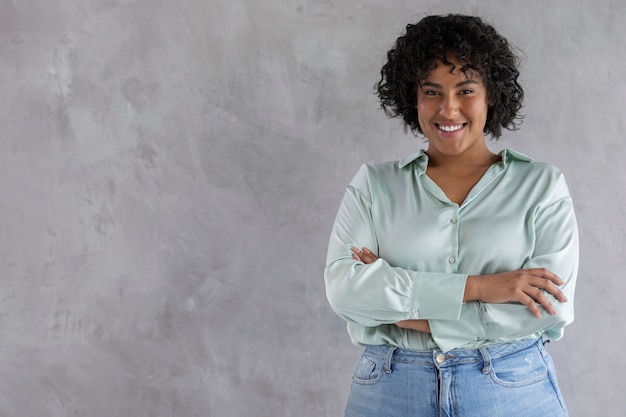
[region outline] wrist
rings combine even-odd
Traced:
[[[480,295],[479,286],[480,276],[474,275],[469,275],[466,280],[465,289],[463,298],[463,302],[480,301]]]

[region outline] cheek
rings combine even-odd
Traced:
[[[429,116],[433,114],[433,107],[432,103],[424,102],[425,101],[420,102],[419,99],[416,106],[416,108],[418,115],[418,119],[421,120],[427,119]]]
[[[471,105],[468,107],[468,111],[472,113],[475,117],[483,118],[486,119],[488,110],[488,106],[486,100],[478,100],[469,104]]]

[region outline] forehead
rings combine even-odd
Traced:
[[[465,63],[453,57],[448,57],[444,60],[438,59],[432,63],[429,70],[422,81],[428,80],[434,78],[456,78],[464,80],[471,79],[482,83],[482,77],[479,71],[470,67]]]

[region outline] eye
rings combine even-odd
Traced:
[[[424,95],[429,96],[434,96],[440,94],[437,91],[433,90],[424,90]]]
[[[464,95],[466,95],[474,93],[474,90],[470,89],[463,89],[465,90],[461,90],[459,94]]]

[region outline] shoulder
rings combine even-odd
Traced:
[[[510,170],[516,172],[520,171],[529,174],[533,173],[539,176],[561,176],[562,174],[558,168],[550,163],[537,161],[535,159],[520,152],[508,148],[502,151],[501,156]]]
[[[402,159],[391,161],[382,161],[384,162],[373,161],[363,164],[360,169],[357,175],[367,175],[374,178],[379,177],[383,178],[389,176],[393,177],[402,176],[409,174],[416,170],[421,173],[425,171],[425,167],[427,166],[428,158],[423,149]]]
[[[362,164],[357,174],[367,175],[371,177],[376,177],[390,175],[397,175],[401,173],[403,168],[401,161],[397,160],[398,161],[372,161]]]
[[[372,161],[362,164],[350,183],[350,187],[356,188],[362,193],[370,196],[378,190],[383,189],[387,189],[391,184],[396,185],[405,182],[401,179],[412,176],[412,171],[411,164],[407,164],[405,160],[396,160],[394,161]]]
[[[506,157],[507,171],[513,182],[517,182],[521,189],[524,185],[531,186],[535,190],[552,199],[557,199],[569,196],[569,191],[562,171],[553,164],[546,162],[536,161],[529,157],[518,152],[507,149],[502,157]]]

